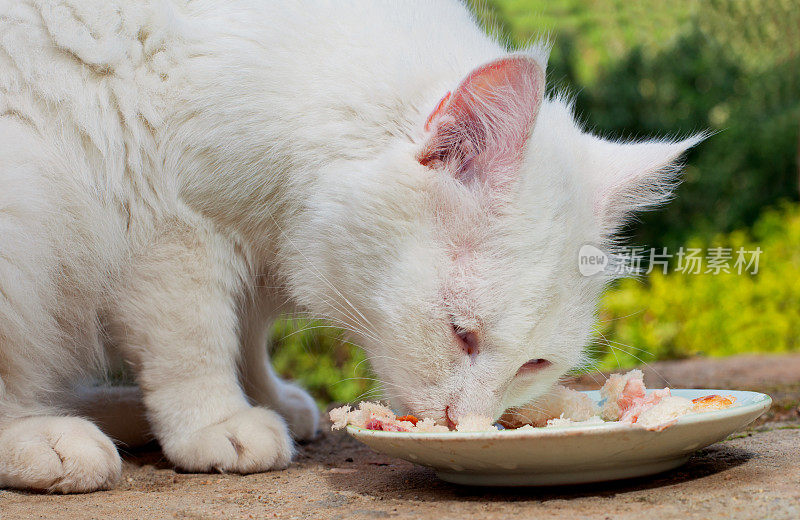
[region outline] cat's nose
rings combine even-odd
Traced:
[[[477,333],[471,330],[464,329],[454,324],[452,324],[453,331],[456,337],[462,351],[470,357],[473,362],[479,351],[479,338]]]

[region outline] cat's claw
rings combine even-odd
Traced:
[[[162,448],[169,459],[178,466],[189,471],[206,472],[215,471],[245,474],[286,468],[290,462],[295,449],[285,422],[277,413],[264,408],[254,407],[239,412],[219,423],[211,425],[182,438],[171,441],[162,442]]]
[[[0,487],[9,487],[38,490],[59,493],[80,493],[112,488],[121,475],[121,459],[112,441],[89,421],[75,417],[63,417],[41,416],[16,420],[0,431]]]

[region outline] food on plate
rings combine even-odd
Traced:
[[[536,427],[547,426],[549,421],[556,419],[564,419],[576,422],[586,421],[599,414],[598,406],[584,393],[556,384],[549,392],[530,404],[509,409],[500,418],[499,423],[506,428],[518,428],[526,424]]]
[[[731,396],[725,397],[710,395],[700,399],[704,404],[700,404],[681,397],[671,395],[670,388],[656,389],[647,394],[641,370],[633,370],[625,374],[615,374],[609,377],[600,392],[604,403],[600,414],[604,420],[638,425],[653,429],[662,429],[674,423],[680,416],[693,412],[700,412],[731,407],[736,400]]]
[[[731,396],[722,396],[714,394],[697,398],[692,400],[693,404],[693,408],[695,412],[713,411],[731,407],[735,401],[735,397]]]
[[[460,432],[473,432],[497,430],[497,428],[494,424],[493,418],[472,414],[461,417],[456,426],[456,430]]]
[[[420,419],[408,415],[399,417],[389,408],[381,404],[368,402],[361,402],[356,409],[349,406],[336,408],[330,411],[329,416],[332,422],[332,429],[340,429],[350,425],[372,430],[412,432],[448,432],[449,428],[443,425],[437,425],[434,420],[428,418]]]
[[[626,374],[612,374],[600,390],[601,404],[596,403],[584,393],[558,385],[554,386],[549,392],[530,404],[509,409],[501,417],[496,426],[491,418],[477,415],[468,415],[460,418],[455,429],[460,432],[493,431],[499,429],[531,429],[535,427],[553,427],[594,425],[613,422],[640,426],[652,430],[661,430],[675,423],[678,418],[689,413],[698,413],[729,408],[736,402],[733,396],[710,395],[692,400],[672,395],[669,388],[655,389],[647,393],[641,370],[632,370]],[[378,403],[362,402],[355,408],[345,406],[331,410],[330,415],[333,430],[351,425],[370,430],[406,432],[448,432],[449,428],[429,418],[420,419],[412,415],[397,416],[391,409]]]
[[[561,416],[547,420],[545,426],[548,427],[577,426],[587,426],[601,424],[603,424],[607,421],[603,421],[601,417],[596,415],[584,420],[579,421],[567,418],[562,414]]]

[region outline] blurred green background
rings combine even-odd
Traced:
[[[658,359],[800,350],[800,205],[798,201],[800,134],[800,6],[796,0],[692,0],[688,1],[562,0],[477,0],[467,2],[485,27],[513,48],[546,35],[554,43],[547,74],[551,88],[572,94],[580,119],[597,134],[614,137],[683,136],[706,128],[718,133],[688,154],[684,180],[674,201],[663,209],[645,214],[627,232],[631,244],[676,250],[680,247],[708,248],[716,246],[762,250],[757,274],[686,274],[656,270],[643,278],[623,280],[606,293],[599,316],[597,341],[590,347],[598,368],[628,367]],[[302,382],[322,404],[377,396],[364,355],[339,331],[314,322],[283,320],[274,328],[274,363],[279,373]]]

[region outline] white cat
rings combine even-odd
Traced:
[[[286,467],[293,454],[293,440],[313,437],[319,415],[309,395],[271,372],[264,343],[271,318],[296,308],[351,330],[364,347],[395,408],[452,423],[468,412],[497,417],[505,408],[532,400],[584,357],[582,347],[590,340],[597,299],[607,278],[579,275],[576,253],[582,244],[607,245],[630,212],[664,201],[674,180],[674,161],[702,137],[626,144],[604,140],[581,131],[564,99],[545,97],[545,46],[510,54],[478,28],[467,9],[455,0],[403,2],[383,0],[269,2],[252,0],[0,0],[0,486],[75,493],[111,487],[120,474],[120,459],[112,441],[91,422],[73,414],[75,386],[120,356],[135,372],[152,433],[171,462],[190,471],[255,472]],[[115,409],[122,422],[106,417],[117,438],[134,440],[134,407]]]

